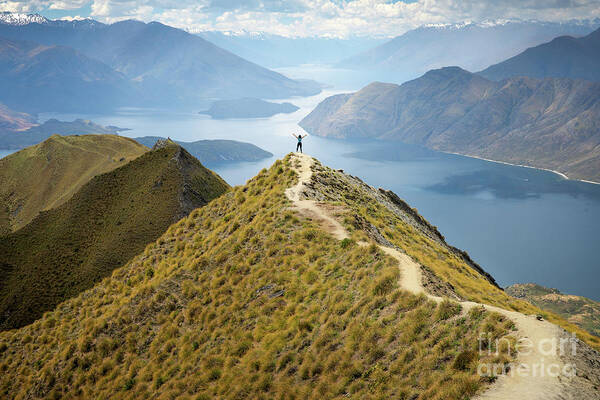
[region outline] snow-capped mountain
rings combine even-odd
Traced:
[[[105,24],[89,18],[83,18],[79,17],[51,20],[39,14],[30,14],[6,12],[0,12],[0,24],[16,26],[24,26],[30,24],[41,24],[51,26],[71,27],[78,28],[93,28],[99,26],[104,26]]]
[[[381,45],[342,61],[338,66],[365,71],[378,71],[378,80],[385,80],[400,83],[417,77],[429,70],[449,66],[458,66],[471,71],[478,71],[516,55],[528,48],[551,40],[559,36],[568,35],[577,37],[586,35],[599,27],[600,19],[570,21],[562,23],[535,21],[489,20],[478,22],[468,21],[456,24],[430,25],[420,27],[396,37]]]
[[[25,25],[32,23],[44,24],[49,22],[48,19],[38,14],[28,14],[20,13],[4,12],[0,12],[0,23],[10,25],[20,26]]]

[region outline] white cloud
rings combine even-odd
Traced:
[[[92,17],[105,22],[110,22],[130,18],[137,18],[145,21],[156,20],[174,26],[191,30],[261,31],[291,36],[309,36],[313,35],[334,36],[364,35],[379,36],[394,36],[421,25],[504,19],[531,19],[551,21],[562,21],[574,19],[600,18],[600,0],[420,0],[409,3],[387,0],[91,0]],[[0,9],[25,12],[48,9],[77,9],[90,2],[90,0],[16,0],[0,1]]]
[[[48,3],[50,3],[48,7],[49,9],[58,10],[72,10],[77,9],[82,7],[90,1],[87,0],[69,0],[65,1],[53,1]]]

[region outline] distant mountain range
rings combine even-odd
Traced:
[[[336,64],[341,60],[362,52],[381,44],[388,40],[384,39],[365,37],[354,37],[345,39],[337,38],[311,37],[286,37],[278,35],[263,33],[206,31],[197,33],[197,35],[233,53],[258,64],[273,68],[295,66],[306,64],[316,64],[321,65]]]
[[[188,151],[205,165],[212,166],[224,163],[233,162],[256,161],[271,157],[274,155],[252,144],[248,143],[230,140],[201,140],[192,142],[173,141]],[[136,141],[148,147],[153,147],[158,141],[165,140],[165,138],[159,137],[148,136],[144,137],[135,138]]]
[[[308,133],[335,138],[375,138],[399,140],[404,142],[424,145],[432,149],[557,170],[574,178],[600,181],[600,84],[586,81],[554,78],[539,80],[523,77],[494,82],[456,67],[430,71],[420,78],[401,85],[374,83],[353,94],[344,94],[328,98],[299,123]]]
[[[519,22],[467,24],[419,27],[374,48],[339,62],[340,67],[371,71],[377,71],[377,79],[400,83],[417,77],[429,70],[449,66],[458,66],[471,71],[478,71],[511,57],[530,47],[545,42],[562,35],[583,36],[600,26],[600,19],[586,22],[556,23],[530,21]]]
[[[20,229],[27,224],[42,211],[54,208],[69,200],[80,188],[95,176],[118,168],[147,152],[147,148],[131,139],[113,135],[60,136],[55,135],[41,143],[0,159],[0,213],[4,218],[0,217],[0,234]]]
[[[127,97],[132,95],[132,89],[125,76],[115,71],[108,66],[69,47],[53,45],[42,45],[28,41],[0,39],[0,97],[0,101],[12,108],[29,112],[54,111],[62,111],[66,110],[76,112],[101,111],[127,104]]]
[[[64,300],[73,297],[108,276],[164,233],[170,225],[227,191],[229,187],[219,176],[202,166],[200,162],[179,146],[169,141],[162,141],[152,150],[112,171],[94,177],[85,184],[64,204],[40,214],[21,229],[0,238],[0,330],[20,327],[35,320]],[[65,152],[69,146],[77,142],[86,147],[86,137],[66,139],[60,146]],[[3,168],[19,169],[14,157],[3,163]],[[101,151],[102,147],[93,144],[89,151]],[[76,161],[81,158],[71,157],[64,162]],[[54,176],[50,183],[60,178]],[[57,156],[53,152],[47,156]]]
[[[32,23],[38,23],[42,24],[51,22],[48,19],[38,14],[32,14],[16,13],[4,11],[0,13],[0,23],[18,26],[22,25],[26,25]]]
[[[30,114],[15,111],[9,108],[5,105],[0,103],[0,133],[8,131],[16,132],[25,130],[33,126],[37,125],[36,118]]]
[[[241,118],[263,118],[282,113],[293,113],[300,108],[288,102],[282,103],[278,103],[268,102],[260,99],[247,97],[238,99],[214,101],[208,110],[202,111],[199,114],[206,114],[216,119]]]
[[[126,104],[131,105],[172,107],[198,105],[210,98],[231,98],[251,95],[263,98],[283,98],[317,94],[322,87],[314,82],[293,80],[237,56],[197,36],[156,22],[146,23],[130,20],[107,25],[93,20],[71,21],[52,21],[31,16],[30,20],[14,17],[12,21],[5,13],[0,22],[0,36],[12,41],[27,41],[52,47],[40,53],[41,47],[36,51],[24,50],[15,55],[9,43],[0,48],[0,70],[15,73],[15,56],[27,72],[18,82],[26,92],[20,95],[2,92],[0,100],[9,105],[20,104],[23,111],[62,111],[80,108],[92,108],[99,102],[99,107],[112,100],[115,106]],[[31,98],[42,82],[49,93],[55,86],[54,101],[42,97],[30,106],[22,98]],[[64,81],[63,75],[73,77],[75,90],[58,91]],[[92,78],[84,81],[100,87],[77,86],[78,77]],[[123,98],[110,92],[110,88],[119,89],[127,96]],[[77,95],[77,101],[70,99]]]
[[[493,80],[500,80],[515,76],[527,76],[536,78],[559,77],[596,81],[600,81],[600,29],[597,30],[584,37],[577,38],[570,36],[560,36],[547,43],[528,49],[521,53],[498,64],[489,67],[478,74]]]

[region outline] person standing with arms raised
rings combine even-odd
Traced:
[[[303,135],[299,134],[297,135],[293,134],[291,135],[297,139],[297,141],[296,152],[300,151],[301,154],[303,152],[302,147],[302,139],[309,135],[307,134]]]

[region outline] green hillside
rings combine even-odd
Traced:
[[[73,196],[82,186],[95,176],[115,169],[144,154],[148,149],[133,140],[113,135],[59,136],[55,135],[41,143],[0,159],[0,234],[16,230],[26,225],[41,211],[57,207]]]
[[[147,244],[163,234],[169,225],[228,190],[228,185],[218,176],[205,168],[182,148],[170,142],[141,156],[117,169],[93,178],[65,203],[57,208],[42,213],[23,228],[0,239],[0,264],[2,268],[0,284],[0,328],[7,329],[22,326],[31,322],[61,302],[89,288],[140,252]]]
[[[137,256],[89,290],[65,302],[30,325],[14,331],[0,333],[0,393],[8,398],[187,399],[233,398],[274,399],[331,398],[461,400],[470,398],[496,380],[477,375],[479,362],[505,363],[514,359],[503,344],[498,355],[478,351],[480,334],[512,340],[514,324],[503,316],[478,307],[463,311],[460,304],[447,299],[438,303],[403,290],[398,262],[375,245],[382,242],[403,250],[429,270],[427,289],[435,293],[485,301],[534,314],[542,312],[528,303],[507,296],[464,253],[447,245],[437,230],[390,192],[376,190],[354,178],[316,163],[304,196],[320,201],[351,233],[351,239],[337,240],[322,228],[321,221],[297,212],[283,192],[298,180],[289,156],[243,185],[234,189],[180,220]],[[574,326],[545,313],[571,330]]]
[[[128,263],[93,288],[64,303],[34,323],[19,330],[0,334],[1,365],[0,390],[11,398],[198,398],[350,398],[464,399],[492,381],[478,377],[475,364],[489,356],[476,352],[479,332],[488,332],[495,338],[511,333],[512,321],[478,307],[462,314],[459,305],[448,300],[439,304],[400,289],[398,264],[373,245],[362,247],[353,240],[339,241],[321,229],[318,222],[294,212],[283,191],[294,184],[297,176],[288,157],[258,175],[245,186],[238,187],[170,227],[165,234]],[[331,186],[328,195],[352,196],[341,186]],[[494,361],[507,362],[512,356],[503,352]],[[469,266],[460,263],[470,276],[479,274]],[[365,231],[355,229],[353,233],[369,241]],[[418,235],[427,247],[425,227]],[[486,277],[480,284],[494,287]]]

